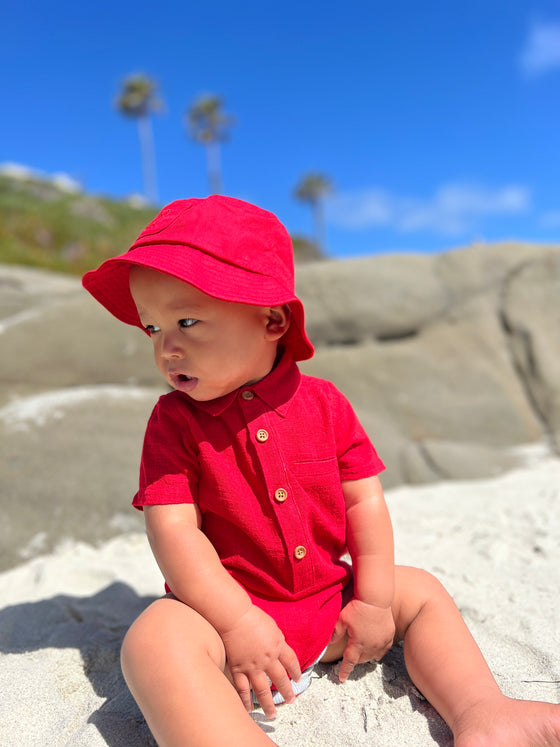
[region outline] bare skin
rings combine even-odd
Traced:
[[[268,678],[289,703],[295,700],[289,680],[302,676],[297,658],[273,619],[253,604],[246,590],[225,570],[212,544],[202,531],[202,519],[197,504],[145,505],[146,530],[155,557],[173,594],[152,604],[131,627],[122,645],[123,674],[160,747],[222,746],[226,734],[228,747],[273,744],[250,716],[253,691],[268,718],[276,714]],[[353,588],[342,609],[323,661],[342,660],[339,678],[345,681],[357,663],[381,659],[394,642],[404,640],[405,659],[411,679],[451,727],[457,747],[547,747],[560,745],[560,705],[511,700],[503,696],[450,596],[433,576],[420,570],[394,566],[392,526],[378,478],[342,482],[346,514],[346,539],[354,574]],[[252,307],[215,300],[177,279],[139,267],[131,272],[130,286],[142,323],[151,336],[157,365],[171,386],[198,400],[210,400],[267,375],[274,363],[277,344],[291,323],[287,307]]]
[[[396,592],[392,608],[397,630],[396,640],[403,639],[407,668],[413,681],[448,723],[454,734],[456,747],[549,747],[560,744],[560,705],[513,700],[503,696],[451,598],[435,578],[420,570],[396,566]],[[228,676],[224,645],[217,631],[195,611],[173,597],[166,597],[153,603],[130,628],[123,645],[122,664],[126,680],[160,747],[209,746],[223,744],[224,734],[228,734],[228,746],[271,745],[271,741],[250,717]],[[324,661],[334,661],[341,657],[348,639],[344,636],[326,650]]]

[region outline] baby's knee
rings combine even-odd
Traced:
[[[133,622],[126,634],[121,645],[121,668],[126,680],[134,670],[137,664],[143,662],[150,648],[149,644],[150,632],[142,614],[137,620]]]
[[[172,630],[173,618],[176,612],[173,606],[164,603],[165,598],[156,601],[146,608],[132,624],[124,637],[121,647],[121,668],[126,679],[139,669],[149,669],[152,664],[163,660],[170,655],[170,647],[174,645],[174,636]]]
[[[425,570],[417,568],[408,568],[411,573],[410,584],[410,588],[414,589],[416,595],[426,601],[440,597],[442,595],[448,595],[442,583],[431,573]]]
[[[121,648],[121,667],[126,680],[128,673],[133,673],[139,665],[146,671],[152,666],[158,666],[162,661],[181,660],[186,667],[200,663],[201,659],[210,657],[214,662],[223,669],[225,665],[225,651],[220,637],[213,627],[194,610],[178,600],[165,597],[153,603],[133,623],[124,638]]]
[[[419,613],[427,607],[440,602],[450,597],[441,583],[433,574],[421,569],[401,566],[396,568],[396,583],[394,609],[394,615],[397,628],[398,639],[402,639],[409,625],[418,617]]]

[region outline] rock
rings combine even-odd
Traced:
[[[49,296],[27,296],[27,309],[0,321],[0,336],[2,347],[2,375],[0,383],[0,406],[15,396],[25,396],[37,392],[89,384],[106,384],[115,383],[139,386],[156,386],[165,392],[165,384],[154,364],[151,344],[139,329],[120,323],[98,304],[74,281],[73,292],[57,293],[51,285]]]
[[[490,290],[495,291],[503,285],[509,275],[526,262],[531,262],[558,252],[559,248],[512,242],[502,242],[493,244],[479,243],[463,249],[450,251],[432,256],[437,275],[453,300],[460,302],[466,297]]]
[[[353,344],[373,339],[392,340],[414,335],[423,327],[474,295],[491,292],[498,303],[500,289],[510,273],[526,262],[549,256],[557,256],[559,248],[512,243],[490,245],[481,244],[436,255],[408,254],[382,255],[342,261],[324,261],[298,266],[296,286],[306,307],[306,322],[310,336],[316,345]]]
[[[560,256],[556,255],[536,262],[527,262],[509,279],[504,292],[504,321],[511,334],[511,349],[515,363],[526,388],[528,397],[542,423],[545,433],[549,435],[556,450],[560,454]]]
[[[142,513],[132,510],[131,501],[137,489],[140,454],[146,422],[160,390],[115,386],[96,386],[85,388],[71,388],[18,400],[0,409],[0,501],[3,519],[0,529],[0,571],[36,555],[51,551],[64,539],[74,539],[96,543],[127,531],[143,531]]]
[[[484,471],[476,456],[482,448],[490,448],[507,465],[512,463],[508,450],[521,444],[539,442],[543,436],[540,423],[529,403],[506,348],[506,337],[493,310],[492,299],[483,296],[474,298],[423,330],[414,338],[388,343],[369,343],[361,346],[320,348],[315,357],[305,364],[304,370],[315,375],[330,378],[350,399],[388,468],[384,482],[391,486],[404,482],[423,482],[435,466],[428,458],[424,442],[454,443],[463,450],[464,465],[473,464],[472,478],[492,474],[494,470]],[[447,463],[440,449],[440,472],[433,474],[434,479],[464,477],[469,468],[462,466],[456,474],[457,458]],[[416,445],[419,459],[423,454],[425,463],[419,473],[411,466],[409,445]]]
[[[478,246],[437,255],[393,255],[346,261],[325,261],[298,266],[298,290],[305,304],[308,330],[316,346],[316,356],[301,366],[304,372],[330,379],[348,396],[386,464],[385,486],[490,476],[525,461],[523,446],[545,443],[560,454],[560,248],[505,244]],[[0,387],[0,503],[5,519],[0,535],[3,551],[0,568],[51,548],[61,537],[103,539],[117,533],[125,518],[141,527],[141,518],[128,507],[137,484],[137,471],[142,437],[151,406],[166,387],[155,367],[150,344],[141,331],[119,323],[82,289],[79,280],[38,270],[0,266],[0,333],[2,348]]]
[[[519,461],[519,452],[510,449],[551,437],[553,447],[559,451],[559,384],[558,317],[560,309],[557,281],[560,249],[506,243],[495,245],[482,245],[437,255],[373,257],[349,262],[327,262],[299,267],[298,289],[306,307],[306,323],[317,350],[316,356],[302,366],[307,373],[331,379],[348,395],[389,468],[384,480],[390,487],[404,481],[465,477],[470,462],[473,476],[490,475]],[[453,456],[459,449],[464,454],[464,466]],[[534,372],[533,357],[538,356],[540,371]],[[432,459],[437,444],[438,459]]]
[[[388,255],[379,257],[342,261],[325,261],[298,266],[297,291],[304,302],[308,332],[315,345],[354,345],[364,341],[400,338],[415,334],[426,322],[443,313],[448,304],[445,289],[437,277],[432,257],[428,255]]]
[[[7,327],[20,322],[29,314],[36,316],[42,308],[80,294],[80,288],[75,278],[49,272],[33,268],[28,268],[6,265],[0,265],[0,335],[4,332]]]
[[[401,481],[411,484],[432,483],[443,479],[454,480],[474,480],[503,473],[516,467],[522,460],[515,450],[463,442],[442,440],[425,439],[417,443],[407,442],[402,451],[399,465],[401,473]]]

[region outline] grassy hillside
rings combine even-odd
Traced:
[[[79,274],[95,266],[108,257],[125,251],[142,229],[157,212],[155,208],[137,207],[129,203],[81,193],[72,193],[58,187],[53,182],[36,179],[22,179],[0,175],[0,262],[37,266],[54,270]]]
[[[122,201],[70,191],[57,185],[56,181],[37,178],[17,178],[0,173],[0,263],[30,265],[79,275],[101,263],[105,258],[124,252],[158,211],[156,207],[137,206],[130,201]],[[293,239],[296,258],[302,260],[318,258],[319,254],[313,244],[304,238],[298,237]]]

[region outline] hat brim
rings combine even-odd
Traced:
[[[82,280],[83,285],[90,294],[120,321],[143,329],[129,286],[130,266],[137,265],[168,274],[192,285],[208,295],[225,301],[263,306],[289,305],[292,315],[292,323],[280,342],[288,349],[294,360],[305,360],[312,357],[314,349],[305,332],[303,304],[294,293],[271,277],[229,264],[225,272],[224,262],[191,246],[189,252],[184,252],[184,245],[166,245],[162,247],[154,244],[139,247],[122,255],[106,260],[100,267],[85,274]]]

